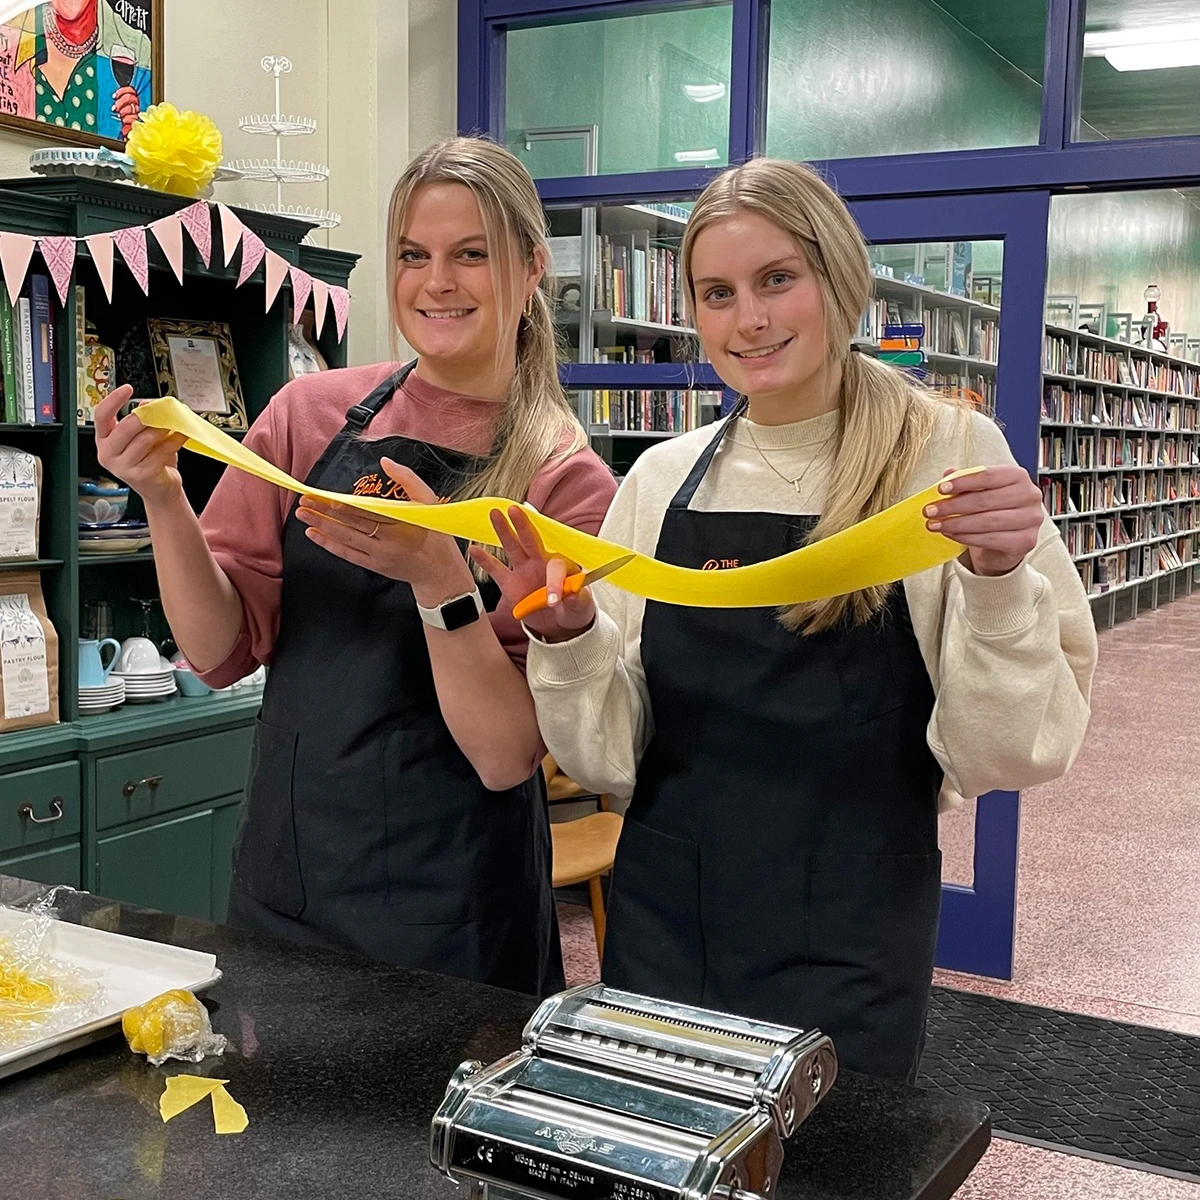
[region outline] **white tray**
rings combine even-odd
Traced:
[[[182,988],[198,993],[214,985],[221,977],[214,955],[59,921],[53,921],[44,950],[49,956],[98,976],[106,992],[105,1010],[96,1018],[14,1050],[0,1051],[0,1079],[116,1032],[124,1011],[168,990]],[[13,933],[29,917],[23,912],[0,906],[0,938]]]

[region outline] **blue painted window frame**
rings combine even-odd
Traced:
[[[1000,235],[1020,251],[1006,248],[998,411],[1017,460],[1035,474],[1041,387],[1040,370],[1049,204],[1052,193],[1072,190],[1194,186],[1200,184],[1200,136],[1077,143],[1085,0],[1048,0],[1040,137],[1037,146],[832,160],[816,163],[847,200],[869,241],[983,240]],[[504,35],[507,27],[732,3],[729,161],[741,162],[764,148],[770,0],[459,0],[459,130],[504,136]],[[938,964],[971,973],[1012,978],[1020,801],[1016,793],[993,793],[978,802],[973,887],[944,886]],[[720,169],[692,169],[537,180],[546,206],[586,206],[672,199],[699,193]],[[567,365],[563,369],[564,384],[575,387],[680,387],[683,368],[670,365]]]

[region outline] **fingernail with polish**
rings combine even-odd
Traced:
[[[941,530],[941,523],[936,521],[931,521],[927,523],[927,528],[931,531],[936,532]]]
[[[944,494],[951,494],[954,489],[953,483],[949,482],[940,485],[939,490]]]
[[[557,594],[553,593],[549,593],[547,598],[549,606],[553,606],[557,604],[558,600]]]
[[[924,515],[929,518],[937,517],[937,507],[934,505],[927,505],[924,511]]]

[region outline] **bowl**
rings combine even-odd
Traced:
[[[78,518],[80,523],[90,525],[111,525],[119,522],[124,518],[130,495],[130,488],[105,478],[93,479],[79,479],[78,490]]]
[[[189,669],[184,669],[176,667],[174,671],[174,678],[181,694],[186,697],[198,697],[210,694],[211,690],[206,684]]]

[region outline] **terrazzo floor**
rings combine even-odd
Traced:
[[[934,982],[1020,1001],[1200,1036],[1200,712],[1200,593],[1102,632],[1088,739],[1071,773],[1065,779],[1023,794],[1017,937],[1013,982],[1005,983],[939,971]],[[1200,1200],[1200,1185],[998,1138],[957,1196],[961,1200]],[[598,978],[598,963],[589,911],[575,904],[559,904],[568,985]],[[942,818],[944,876],[949,882],[971,882],[973,805]]]

